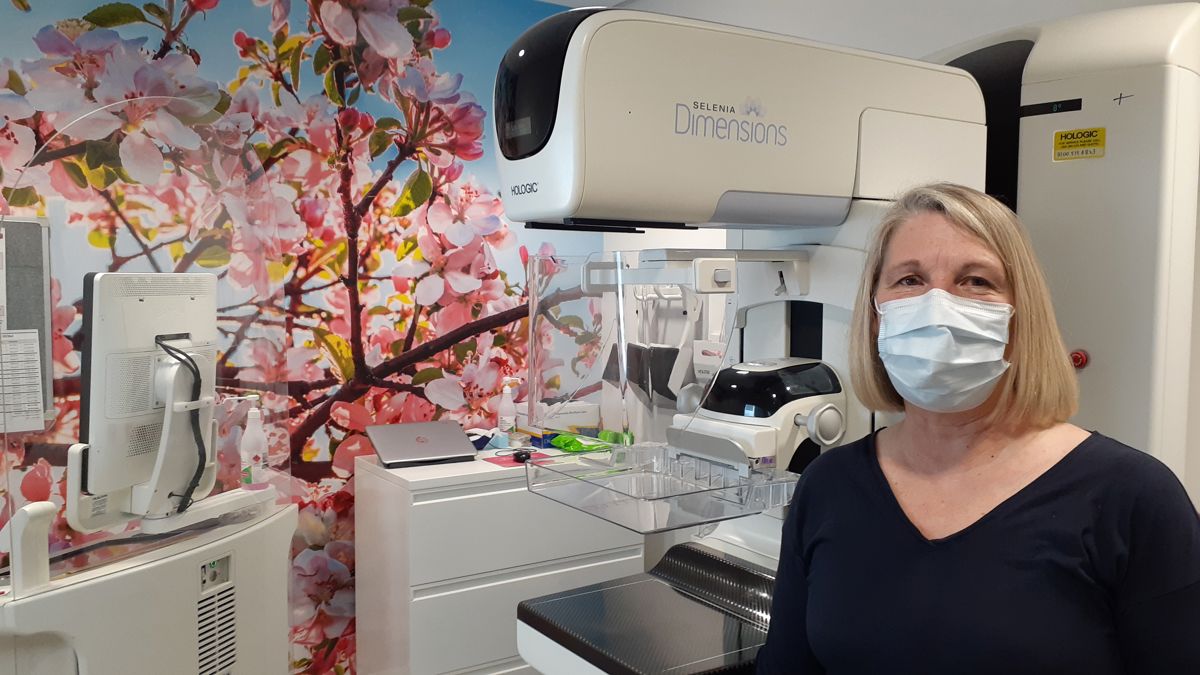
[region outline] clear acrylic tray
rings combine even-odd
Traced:
[[[746,471],[696,457],[666,445],[637,445],[616,448],[610,453],[588,453],[552,463],[539,464],[532,462],[526,463],[527,483],[530,491],[639,533],[647,534],[689,527],[757,514],[789,503],[799,476],[782,470]]]

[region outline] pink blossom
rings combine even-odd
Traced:
[[[219,0],[188,0],[188,4],[197,11],[207,11],[216,8],[219,3]]]
[[[51,278],[52,326],[52,356],[57,374],[70,374],[78,370],[79,364],[77,353],[71,340],[66,336],[66,332],[75,321],[77,311],[73,305],[61,305],[62,297],[61,284],[57,278]]]
[[[328,211],[328,200],[312,197],[303,197],[297,203],[297,212],[311,234],[323,228],[326,215]]]
[[[262,119],[263,126],[272,140],[279,140],[290,136],[290,130],[297,128],[306,130],[308,139],[320,153],[327,155],[337,152],[334,108],[323,95],[313,95],[301,102],[297,102],[289,97],[282,99],[281,105],[274,109],[264,112]]]
[[[360,35],[374,51],[386,58],[397,59],[407,56],[413,47],[413,38],[398,20],[396,14],[397,10],[408,3],[395,0],[327,0],[320,5],[319,15],[321,25],[333,41],[344,46],[355,46]]]
[[[481,142],[486,113],[480,105],[464,97],[449,114],[452,131],[443,139],[438,139],[434,144],[452,156],[467,161],[473,161],[482,157],[483,151]]]
[[[438,27],[427,32],[424,36],[422,42],[422,48],[426,50],[439,49],[444,49],[450,45],[451,41],[451,35],[446,29]]]
[[[338,121],[345,134],[348,130],[363,133],[368,133],[374,129],[374,119],[370,114],[362,112],[352,108],[346,108],[338,112]]]
[[[433,404],[420,396],[409,393],[398,393],[388,397],[382,406],[377,422],[382,423],[413,422],[432,421],[437,410]]]
[[[319,351],[313,348],[294,346],[286,350],[286,378],[290,381],[311,381],[319,379],[325,376],[324,371],[316,364],[321,355]]]
[[[415,299],[418,305],[425,306],[430,306],[437,302],[441,298],[445,291],[446,287],[445,280],[441,277],[434,275],[430,275],[420,280],[417,284],[415,292]]]
[[[328,556],[324,550],[304,549],[293,559],[290,589],[290,603],[292,610],[292,622],[294,626],[316,621],[325,638],[335,638],[343,632],[354,616],[354,587],[350,572],[346,565]]]
[[[459,301],[445,305],[434,314],[431,320],[436,333],[443,334],[464,325],[472,320],[472,307],[460,297]]]
[[[94,197],[94,193],[88,188],[80,188],[70,176],[62,162],[54,162],[40,167],[30,167],[21,177],[23,181],[37,186],[42,194],[56,194],[74,205],[86,202]],[[38,169],[45,170],[45,181],[41,184],[35,177]]]
[[[353,572],[355,568],[355,550],[354,545],[351,541],[341,540],[335,540],[329,542],[325,547],[325,551],[329,557],[342,563]]]
[[[443,273],[450,290],[459,295],[466,294],[480,289],[486,279],[493,278],[497,273],[496,263],[490,247],[486,244],[481,243],[458,250],[448,256]],[[448,304],[452,298],[446,298],[444,304]],[[503,287],[503,283],[498,289]]]
[[[75,48],[72,63],[84,62],[84,66],[59,70],[46,63],[32,75],[37,86],[29,94],[29,103],[36,109],[54,113],[56,128],[82,140],[99,140],[122,128],[126,132],[119,149],[124,168],[136,181],[154,184],[163,170],[163,156],[155,142],[179,149],[194,150],[200,147],[200,136],[180,120],[179,115],[200,115],[212,109],[221,100],[216,85],[197,77],[195,61],[182,54],[171,54],[152,62],[134,46],[126,42],[113,42],[111,36],[95,45],[89,45],[95,52],[83,52],[83,38],[70,44],[61,33],[42,34],[50,50],[68,51]]]
[[[272,15],[272,19],[268,29],[273,33],[278,32],[280,29],[288,24],[288,18],[291,7],[291,0],[254,0],[254,4],[260,6],[271,5]]]
[[[344,285],[339,284],[325,291],[324,296],[325,301],[332,310],[336,318],[328,323],[329,329],[340,336],[346,337],[350,336],[350,325],[348,319],[350,315],[350,300],[348,291]],[[369,285],[360,294],[360,302],[363,307],[370,307],[378,303],[379,289],[374,285]],[[362,318],[365,326],[369,319],[365,314]]]
[[[451,412],[465,408],[473,421],[481,420],[490,414],[489,403],[496,394],[500,376],[500,370],[497,363],[490,359],[484,358],[475,360],[463,367],[462,376],[447,374],[442,378],[429,382],[425,387],[425,394],[429,401]]]
[[[327,509],[317,504],[309,503],[302,506],[298,512],[298,523],[295,535],[302,538],[306,547],[323,547],[329,542],[331,531],[337,516],[336,512],[331,509]]]
[[[411,253],[399,260],[393,271],[393,280],[400,278],[416,279],[428,273],[433,267],[428,261]],[[435,244],[431,243],[429,245],[431,249],[435,247]],[[407,292],[398,288],[397,288],[398,292]]]
[[[367,409],[360,405],[352,403],[339,402],[334,404],[331,413],[331,420],[336,424],[349,430],[362,432],[373,423],[371,414]]]
[[[230,262],[228,268],[228,279],[235,288],[244,289],[253,289],[258,296],[268,296],[272,294],[272,284],[268,267],[264,264],[256,248],[244,246],[245,237],[239,232],[234,232],[230,249]]]
[[[257,53],[258,41],[241,30],[234,32],[233,41],[238,50],[239,56],[244,59],[253,59]]]
[[[39,458],[37,462],[31,469],[27,471],[22,479],[20,488],[22,496],[29,502],[47,501],[50,497],[52,484],[51,466],[45,459]]]
[[[421,103],[434,102],[440,104],[452,104],[460,99],[459,89],[463,78],[462,74],[438,73],[431,59],[421,58],[415,66],[408,66],[404,69],[403,74],[396,82],[397,91]]]
[[[0,166],[7,172],[15,172],[23,167],[32,159],[36,142],[34,132],[30,127],[16,123],[17,120],[22,120],[32,116],[35,112],[34,108],[22,97],[9,92],[2,92],[0,96],[0,119],[3,123],[0,127]]]
[[[411,278],[415,275],[402,271],[398,268],[394,268],[392,274],[393,287],[396,293],[404,294],[408,293],[412,285]]]
[[[370,348],[366,356],[366,360],[369,366],[376,366],[383,362],[385,358],[390,358],[398,351],[404,337],[393,325],[385,325],[371,329],[369,333],[369,342]]]
[[[501,216],[504,207],[497,197],[481,192],[470,185],[464,186],[455,185],[451,187],[445,199],[436,201],[429,206],[426,218],[431,230],[439,234],[443,234],[450,243],[458,247],[466,246],[476,238],[493,234],[505,226]]]
[[[228,188],[222,192],[221,202],[228,212],[231,219],[245,237],[243,247],[248,250],[254,248],[259,249],[261,257],[267,260],[276,259],[283,254],[293,252],[306,233],[306,227],[293,206],[295,191],[287,185],[262,181],[257,190],[242,191],[237,183],[238,177],[230,177],[227,181]]]
[[[281,347],[272,340],[264,338],[254,338],[247,340],[252,366],[242,371],[241,378],[250,382],[273,383],[288,380],[285,364]]]
[[[108,29],[94,29],[77,32],[60,23],[64,27],[45,26],[32,38],[46,58],[26,64],[25,70],[38,85],[30,94],[34,98],[69,95],[72,89],[79,89],[78,94],[90,94],[98,84],[106,68],[106,59],[118,44],[136,52],[146,42],[146,38],[123,40],[116,31]],[[31,101],[39,110],[49,110],[35,102]]]
[[[352,434],[339,444],[334,454],[332,466],[335,475],[342,477],[348,477],[354,473],[354,462],[357,457],[370,455],[375,452],[372,444],[366,436],[359,434]]]

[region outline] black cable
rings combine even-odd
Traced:
[[[192,496],[199,485],[207,459],[200,423],[200,413],[199,408],[194,408],[190,411],[191,425],[198,452],[198,464],[186,489],[180,497],[180,501],[176,513],[181,514],[193,503]],[[191,400],[199,403],[202,386],[201,374],[198,367],[189,354],[176,347],[166,344],[166,336],[157,336],[154,341],[170,356],[189,370],[193,378]],[[166,411],[168,415],[174,411]]]
[[[183,513],[193,502],[192,496],[197,488],[202,478],[205,464],[207,459],[200,422],[200,412],[198,408],[193,408],[190,412],[192,430],[198,453],[198,459],[197,466],[187,487],[182,495],[176,513]],[[202,379],[197,365],[190,355],[178,348],[165,344],[165,340],[156,338],[156,342],[171,356],[188,368],[193,377],[192,394],[191,399],[195,402],[199,402],[202,386]]]

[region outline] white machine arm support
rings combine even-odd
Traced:
[[[49,530],[59,509],[53,502],[41,501],[28,504],[17,511],[11,522],[13,538],[12,545],[12,587],[15,597],[21,597],[49,583]]]
[[[160,447],[152,475],[148,481],[133,487],[131,503],[131,513],[150,518],[164,518],[174,513],[181,495],[194,473],[198,461],[196,441],[192,433],[189,411],[199,409],[201,434],[204,445],[204,464],[201,469],[201,478],[192,495],[193,500],[200,501],[211,491],[215,481],[216,468],[214,459],[212,421],[213,382],[202,380],[201,395],[196,401],[191,398],[192,376],[179,363],[172,363],[161,371],[162,385],[165,395],[165,407],[169,412],[164,415]],[[199,362],[208,358],[197,354],[192,356]],[[201,372],[207,372],[202,363]]]

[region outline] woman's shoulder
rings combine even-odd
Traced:
[[[1080,455],[1075,463],[1077,473],[1117,497],[1140,500],[1144,499],[1155,500],[1186,493],[1178,477],[1161,460],[1146,452],[1139,450],[1098,432],[1092,432],[1074,451]]]
[[[1088,464],[1109,471],[1132,472],[1142,477],[1173,475],[1168,467],[1160,460],[1146,452],[1137,449],[1094,430],[1080,443],[1076,450],[1081,451]]]

